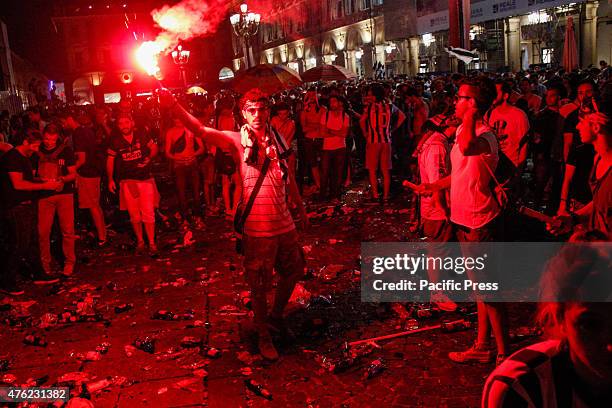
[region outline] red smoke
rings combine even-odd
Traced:
[[[227,14],[228,0],[185,0],[173,6],[166,5],[159,9],[153,10],[151,14],[157,26],[162,30],[153,41],[143,42],[134,55],[137,61],[149,75],[159,76],[160,72],[157,60],[161,53],[167,54],[176,48],[179,42],[214,33]]]

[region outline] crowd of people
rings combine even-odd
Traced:
[[[58,278],[50,250],[50,234],[57,213],[64,257],[61,275],[70,276],[79,268],[75,248],[75,196],[79,208],[88,210],[99,248],[109,244],[104,205],[115,200],[129,215],[137,253],[157,254],[156,223],[160,198],[151,164],[155,161],[166,161],[175,182],[178,215],[187,225],[205,225],[208,217],[225,215],[242,235],[245,275],[252,291],[254,315],[261,354],[270,361],[279,358],[270,333],[284,333],[283,310],[305,266],[295,224],[308,225],[303,196],[309,203],[338,204],[344,191],[367,171],[368,201],[373,204],[395,203],[398,179],[419,198],[412,226],[428,242],[514,241],[518,206],[526,205],[549,216],[548,231],[559,240],[581,240],[586,231],[609,242],[612,195],[612,86],[607,65],[602,61],[601,70],[593,68],[577,72],[534,70],[519,73],[449,74],[382,80],[348,81],[287,90],[268,96],[255,88],[241,96],[225,90],[214,96],[176,98],[167,89],[148,102],[124,101],[114,107],[30,109],[23,115],[2,115],[1,172],[3,240],[7,266],[1,276],[3,292],[19,296],[18,279],[25,270],[37,284],[55,282]],[[478,302],[478,337],[470,349],[448,353],[455,362],[504,363],[510,355],[508,316],[504,303]],[[280,277],[270,313],[265,294],[271,290],[273,268]],[[501,393],[505,383],[494,380],[488,386],[487,398]],[[437,293],[440,308],[453,308],[452,302]],[[512,388],[507,400],[524,395]],[[496,346],[489,345],[493,331]]]

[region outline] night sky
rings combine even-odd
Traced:
[[[54,0],[1,0],[0,5],[0,17],[7,27],[11,49],[17,54],[33,63],[36,69],[53,79],[61,76],[64,69],[64,53],[62,49],[59,35],[55,33],[51,19],[51,13],[53,6]]]

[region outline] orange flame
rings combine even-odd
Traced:
[[[147,41],[142,43],[136,51],[135,56],[136,60],[141,67],[146,71],[148,75],[154,76],[158,78],[161,74],[160,68],[158,62],[158,57],[164,50],[160,43],[156,41]]]

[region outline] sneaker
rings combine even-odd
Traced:
[[[18,296],[22,295],[25,293],[23,289],[19,288],[16,284],[7,284],[3,286],[5,287],[0,288],[0,293],[7,294],[5,295]]]
[[[44,273],[35,276],[33,282],[34,284],[39,285],[47,285],[54,284],[59,282],[59,278],[55,276]]]
[[[279,359],[279,355],[272,341],[272,339],[269,333],[265,334],[259,333],[258,346],[261,356],[265,359],[271,361],[275,361]]]
[[[149,253],[152,258],[155,258],[159,256],[159,251],[156,245],[152,244],[150,245],[149,246]]]
[[[108,244],[107,238],[103,240],[98,240],[96,243],[96,247],[102,249],[100,248],[105,248]]]
[[[475,362],[485,364],[493,362],[494,358],[494,353],[492,350],[480,349],[475,345],[469,349],[464,351],[458,352],[450,352],[448,355],[451,360],[457,363],[468,363]]]

